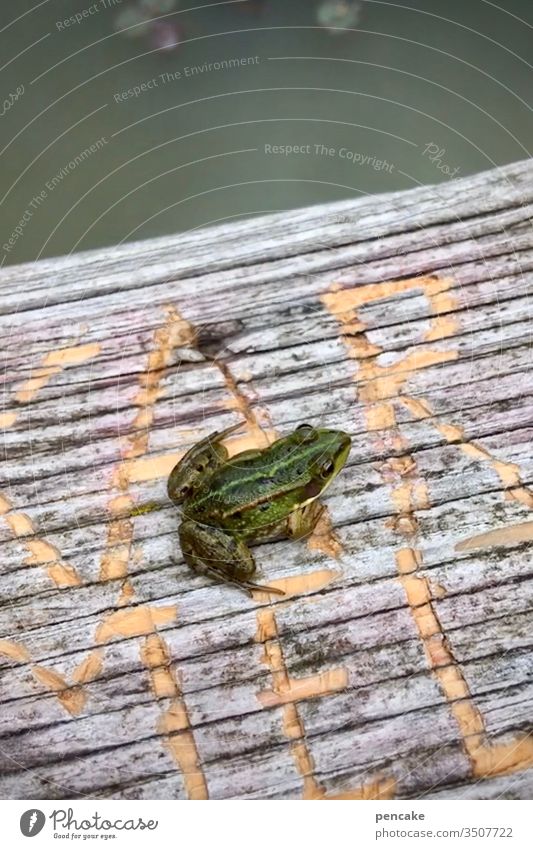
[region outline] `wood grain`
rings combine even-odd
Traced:
[[[4,451],[0,487],[0,773],[0,795],[6,798],[458,798],[531,798],[533,791],[533,565],[533,382],[531,374],[531,297],[533,293],[533,165],[520,163],[433,187],[315,207],[3,270],[0,274],[0,321],[4,389],[0,420]],[[254,549],[263,579],[288,595],[248,597],[194,575],[183,562],[177,540],[178,511],[166,500],[165,480],[173,464],[196,440],[242,419],[244,427],[227,443],[231,453],[265,444],[303,421],[346,429],[354,438],[349,463],[327,492],[328,517],[307,541],[271,543]]]

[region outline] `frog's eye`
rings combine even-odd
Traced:
[[[296,429],[303,442],[307,442],[312,441],[315,437],[315,428],[308,424],[304,423],[299,425]]]
[[[328,460],[320,467],[320,476],[324,479],[328,479],[334,471],[335,467],[333,461]]]

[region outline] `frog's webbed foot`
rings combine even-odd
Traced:
[[[258,585],[247,579],[255,573],[255,562],[249,549],[243,541],[236,538],[221,529],[201,524],[192,520],[186,520],[179,527],[180,543],[185,560],[196,572],[213,578],[218,581],[239,587],[251,595],[252,589],[284,595],[283,591],[276,588]]]

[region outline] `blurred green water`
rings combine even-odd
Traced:
[[[0,123],[1,261],[5,265],[199,227],[211,222],[438,182],[527,157],[533,144],[532,88],[533,5],[525,0],[500,3],[417,0],[407,3],[361,2],[355,30],[333,33],[317,25],[318,2],[302,0],[229,3],[181,2],[177,13],[158,22],[180,28],[181,43],[170,52],[157,51],[147,37],[132,38],[115,31],[119,12],[135,7],[133,0],[74,0],[2,4],[0,15],[2,100]],[[83,19],[65,26],[64,21],[79,12]]]

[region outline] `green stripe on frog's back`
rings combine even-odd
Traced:
[[[245,510],[250,510],[263,503],[274,500],[279,497],[281,511],[286,515],[299,506],[299,497],[305,497],[305,488],[313,481],[313,466],[317,459],[328,453],[323,444],[320,448],[316,443],[304,444],[295,444],[280,440],[259,456],[239,462],[239,455],[234,456],[229,462],[212,474],[203,488],[189,501],[187,513],[199,517],[205,512],[212,515],[216,512],[220,518],[228,518]],[[295,504],[289,508],[284,495],[292,492],[299,493]]]

